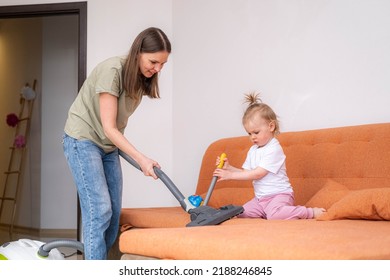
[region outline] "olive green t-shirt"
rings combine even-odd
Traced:
[[[123,134],[129,118],[141,102],[141,97],[137,100],[131,98],[127,96],[126,92],[123,88],[122,75],[122,69],[126,59],[122,57],[114,57],[106,60],[97,65],[85,81],[69,111],[64,130],[66,134],[76,139],[87,139],[92,141],[106,152],[111,152],[116,148],[112,142],[108,139],[104,133],[100,116],[99,97],[100,93],[106,92],[118,97],[117,129]]]

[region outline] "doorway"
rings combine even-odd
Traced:
[[[17,212],[18,216],[15,222],[16,229],[22,230],[27,229],[37,231],[37,235],[56,237],[57,232],[78,235],[77,231],[79,214],[76,190],[74,186],[62,152],[61,138],[67,110],[74,99],[86,76],[86,38],[87,6],[86,2],[16,6],[0,7],[0,86],[1,96],[7,102],[0,102],[7,105],[0,108],[1,117],[7,115],[9,110],[16,109],[21,87],[26,83],[32,84],[34,79],[37,79],[37,98],[34,107],[26,165],[24,169],[24,181],[21,188]],[[9,154],[6,150],[1,150],[1,167],[8,164]],[[13,48],[6,48],[7,42],[19,36],[19,43]],[[13,58],[10,54],[20,48],[24,48],[23,54]],[[6,128],[0,135],[8,135],[11,128]],[[12,33],[12,29],[22,30],[22,34]],[[7,83],[15,83],[7,87]],[[9,93],[13,97],[6,97]],[[6,143],[1,147],[10,145]],[[8,62],[7,66],[1,66]],[[4,185],[4,179],[0,183]]]

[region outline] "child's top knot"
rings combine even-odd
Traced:
[[[273,125],[274,127],[274,135],[280,134],[278,117],[277,116],[270,106],[262,102],[259,96],[259,93],[252,92],[245,95],[245,103],[248,103],[248,107],[246,109],[242,118],[242,123],[245,125],[248,121],[253,119],[260,118]]]
[[[248,107],[250,107],[250,106],[262,103],[262,101],[260,97],[260,94],[255,92],[250,92],[252,93],[245,94],[245,103],[248,103]]]

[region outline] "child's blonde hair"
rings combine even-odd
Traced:
[[[259,117],[269,122],[269,123],[273,122],[275,126],[274,132],[274,136],[280,133],[279,121],[277,116],[270,106],[262,102],[259,96],[259,93],[251,92],[252,93],[245,94],[245,103],[248,103],[248,106],[244,113],[242,120],[242,123],[245,124],[248,120],[253,118],[255,116]]]

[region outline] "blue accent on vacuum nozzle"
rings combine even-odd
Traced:
[[[192,195],[188,197],[189,202],[193,205],[193,206],[198,207],[200,206],[203,200],[201,196],[197,195]]]

